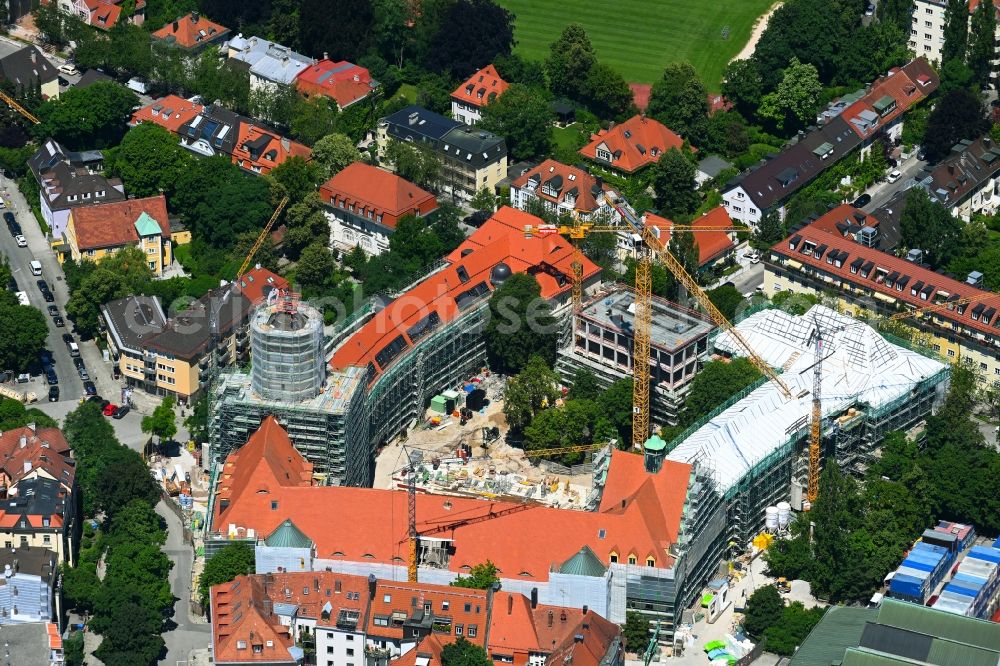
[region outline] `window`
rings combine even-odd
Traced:
[[[649,567],[655,567],[655,561],[652,557],[648,557],[646,561],[646,566]]]
[[[985,371],[988,369],[986,363],[981,362],[980,365],[980,369],[984,371]]]
[[[925,45],[924,48],[924,50],[928,52],[931,51],[931,47],[929,45]]]
[[[925,13],[928,14],[932,14],[933,12],[931,8],[925,8]],[[929,26],[929,21],[928,24]]]
[[[462,636],[463,634],[464,629],[464,625],[462,624],[457,624],[455,627],[455,635],[458,636]],[[1000,368],[997,369],[997,374],[1000,374]]]
[[[353,656],[354,654],[354,649],[352,648],[347,648],[346,651],[348,656]]]
[[[932,37],[930,34],[926,33],[924,35],[925,40],[926,39],[931,39]]]
[[[248,643],[244,640],[238,640],[236,646],[238,650],[246,649]]]
[[[353,634],[349,634],[346,636],[346,640],[350,642],[354,641],[355,637]]]
[[[444,611],[448,611],[450,606],[450,602],[448,600],[444,600],[441,604],[443,612]],[[641,388],[641,383],[640,386]]]
[[[477,636],[478,627],[474,624],[470,624],[468,627],[468,637],[472,638]]]
[[[43,543],[46,544],[50,544],[51,539],[50,535],[43,535]]]
[[[471,605],[470,603],[466,603],[464,606],[464,612],[469,613],[467,612],[471,612]]]
[[[996,375],[1000,375],[1000,367],[996,367],[995,369],[995,373]]]
[[[385,594],[383,598],[383,603],[391,603],[391,595],[387,594]]]
[[[618,555],[614,553],[612,553],[609,558],[611,563],[617,563],[618,561]]]
[[[955,351],[950,349],[947,352],[947,356],[950,357],[954,357],[955,355]]]
[[[262,654],[263,650],[263,644],[254,644],[252,649],[254,654]]]
[[[271,504],[271,510],[273,511],[278,509],[279,504],[277,500],[272,500],[270,504]]]
[[[635,555],[630,555],[628,558],[628,564],[629,564],[633,565],[637,563],[637,559]]]
[[[327,654],[332,654],[334,653],[334,649],[333,646],[327,646]]]

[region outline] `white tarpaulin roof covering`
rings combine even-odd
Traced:
[[[726,491],[757,463],[785,443],[791,434],[808,425],[811,409],[816,330],[818,325],[823,342],[822,410],[824,417],[842,414],[848,407],[862,402],[876,408],[907,394],[918,381],[934,375],[945,367],[942,363],[889,343],[868,325],[817,304],[804,315],[796,316],[777,309],[764,310],[749,317],[736,326],[739,332],[764,361],[776,368],[784,368],[780,378],[792,389],[793,399],[789,401],[772,382],[766,383],[701,427],[671,452],[668,459],[685,462],[699,460],[714,467],[721,490]],[[721,333],[714,344],[717,350],[735,355],[745,355],[729,333]]]

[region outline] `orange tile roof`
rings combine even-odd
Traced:
[[[599,209],[595,194],[597,187],[597,181],[595,177],[583,169],[566,165],[552,159],[547,159],[538,166],[526,172],[512,182],[511,187],[516,188],[524,188],[530,179],[534,178],[540,182],[534,191],[535,196],[557,204],[565,200],[566,195],[576,190],[574,210],[583,213],[593,213]],[[559,185],[559,195],[554,197],[543,192],[541,186],[554,179],[558,179]],[[602,192],[613,191],[609,185],[603,184],[601,188]]]
[[[249,301],[255,305],[264,301],[271,289],[288,291],[290,286],[287,280],[265,268],[256,267],[247,271],[239,280],[239,287],[241,292]]]
[[[232,581],[211,588],[213,652],[214,664],[239,663],[298,664],[289,651],[294,644],[287,627],[281,625],[279,616],[273,612],[273,604],[268,604],[263,576],[251,576],[241,575]]]
[[[60,430],[56,428],[33,429],[28,426],[0,433],[0,479],[5,487],[16,485],[18,481],[36,470],[40,470],[69,489],[73,487],[75,475],[75,465],[70,462],[71,452],[69,445]]]
[[[160,228],[163,238],[170,238],[169,222],[165,196],[160,194],[150,197],[84,206],[73,209],[71,216],[79,250],[119,247],[138,242],[139,237],[134,224],[144,212],[156,221]]]
[[[488,631],[489,618],[488,591],[444,585],[379,580],[376,584],[376,590],[371,602],[367,625],[367,635],[376,637],[397,640],[404,638],[403,622],[413,619],[411,615],[416,611],[423,612],[423,605],[430,604],[432,613],[436,616],[449,616],[452,621],[451,633],[447,635],[440,635],[441,640],[454,640],[455,625],[463,625],[463,635],[472,643],[484,647]],[[470,625],[476,626],[476,635],[471,638],[467,633]],[[379,619],[389,619],[389,626],[380,626],[375,622]]]
[[[917,58],[901,68],[895,68],[886,77],[882,77],[873,82],[868,91],[863,97],[847,107],[840,114],[855,133],[862,139],[866,139],[882,131],[885,126],[893,122],[915,103],[923,99],[937,88],[938,76],[924,58]],[[895,108],[881,117],[873,106],[887,95],[895,101]],[[866,111],[878,117],[877,124],[861,124],[859,114]]]
[[[550,300],[572,291],[572,275],[573,249],[569,242],[556,234],[526,238],[523,227],[542,225],[542,219],[505,205],[445,259],[450,265],[427,278],[388,305],[338,348],[330,362],[334,370],[352,366],[365,367],[372,363],[377,373],[386,370],[375,359],[385,346],[401,335],[408,350],[413,344],[405,331],[433,312],[443,324],[456,319],[461,312],[456,299],[469,290],[481,284],[492,290],[491,271],[497,264],[505,263],[513,273],[530,273],[541,283],[541,297]],[[584,281],[590,280],[599,273],[600,267],[584,257]]]
[[[438,635],[432,634],[427,636],[414,648],[399,657],[390,661],[390,666],[415,666],[418,657],[426,658],[428,666],[443,666],[442,655],[443,649],[446,644],[454,642],[454,638],[443,639]]]
[[[204,106],[187,100],[175,95],[168,95],[153,102],[134,112],[131,119],[130,124],[135,125],[141,122],[152,122],[176,134],[182,125],[192,120],[204,110]]]
[[[501,78],[494,66],[490,64],[476,72],[464,82],[458,86],[452,94],[452,98],[462,103],[477,107],[483,107],[504,93],[510,85]]]
[[[719,111],[727,111],[733,109],[733,104],[721,94],[708,93],[709,116],[713,115]]]
[[[642,456],[616,451],[613,456],[601,504],[595,512],[539,506],[470,524],[468,520],[518,506],[508,502],[417,494],[417,530],[425,531],[462,520],[441,535],[455,542],[448,569],[459,574],[490,558],[504,577],[526,580],[546,581],[551,567],[569,559],[586,544],[606,563],[614,552],[622,562],[633,556],[642,563],[650,556],[659,568],[672,564],[669,548],[677,539],[681,513],[687,493],[690,465],[668,461],[657,475],[646,473]],[[310,470],[283,430],[270,418],[245,446],[228,456],[220,484],[219,499],[213,509],[213,530],[240,535],[252,528],[258,535],[269,535],[284,519],[289,519],[315,543],[316,558],[392,564],[405,571],[407,548],[407,494],[403,491],[345,487],[315,487],[308,478]],[[505,533],[504,548],[496,548],[497,531]]]
[[[373,210],[376,216],[384,214],[385,225],[395,229],[395,220],[415,210],[422,210],[432,204],[436,208],[435,196],[407,180],[397,175],[362,162],[354,162],[333,176],[318,189],[322,200],[333,205],[341,201],[355,206],[363,216],[365,210]]]
[[[295,87],[304,94],[325,96],[335,100],[340,108],[344,108],[368,96],[372,92],[373,81],[368,69],[345,61],[334,62],[325,58],[303,70],[295,80]]]
[[[949,330],[955,325],[976,331],[994,339],[1000,338],[1000,295],[954,279],[892,255],[856,242],[845,227],[855,219],[854,214],[859,211],[852,206],[844,204],[830,211],[815,221],[801,228],[771,248],[771,252],[813,268],[897,301],[915,307],[924,307],[946,299],[973,298],[975,302],[961,308],[937,310],[924,316],[924,321],[931,321]],[[895,273],[899,276],[893,287],[887,286],[885,278]],[[808,254],[802,252],[807,242],[815,249]],[[817,258],[816,252],[821,246],[823,250]],[[837,224],[846,225],[842,232]],[[906,278],[900,289],[895,288]]]
[[[233,149],[232,162],[247,170],[264,175],[291,157],[309,158],[312,149],[302,144],[289,140],[268,128],[241,120],[239,126],[239,135]]]
[[[728,233],[724,231],[698,231],[695,236],[695,240],[699,254],[699,265],[703,266],[735,248],[735,246]],[[702,227],[717,227],[721,228],[732,227],[733,223],[725,207],[719,206],[707,212],[700,217],[692,220],[690,224]],[[658,228],[661,232],[661,243],[669,243],[673,221],[651,213],[646,213],[645,218],[646,225]]]
[[[185,48],[193,48],[220,38],[229,31],[229,29],[200,15],[195,16],[192,12],[174,21],[168,22],[160,29],[152,33],[152,37],[164,40],[173,39],[174,43]]]
[[[589,159],[606,164],[617,170],[632,173],[658,161],[662,154],[672,148],[681,148],[684,142],[682,138],[657,120],[637,115],[607,130],[602,130],[592,136],[591,142],[579,150],[580,154]],[[602,146],[612,155],[611,162],[597,158],[597,149]]]

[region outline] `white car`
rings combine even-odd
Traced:
[[[18,247],[23,248],[27,247],[27,243],[26,238],[22,235],[15,236],[15,241]]]
[[[66,75],[76,75],[79,73],[77,69],[74,64],[68,63],[59,66],[58,69],[59,72]]]
[[[6,208],[6,204],[5,202],[1,197],[0,199],[0,209]]]
[[[901,172],[898,170],[894,170],[889,173],[887,178],[887,182],[891,184],[897,182],[901,177]]]

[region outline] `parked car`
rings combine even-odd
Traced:
[[[49,315],[54,317],[59,315],[59,311],[57,306],[53,305],[49,305],[47,308],[47,311]]]
[[[43,366],[49,366],[53,364],[53,356],[51,352],[47,349],[43,349],[39,355],[40,360]]]
[[[62,335],[62,339],[67,346],[71,343],[75,341],[73,336],[69,333],[65,333]]]
[[[28,373],[22,373],[17,376],[17,383],[28,383],[31,379],[31,375]]]
[[[58,383],[58,378],[54,368],[51,367],[46,370],[46,377],[48,385],[53,385]]]
[[[119,420],[129,413],[130,409],[129,405],[126,404],[119,407],[114,411],[113,416],[114,419]]]
[[[102,412],[104,416],[113,416],[118,407],[118,406],[112,403],[107,403],[109,404],[105,405]]]
[[[77,69],[74,64],[70,63],[66,63],[58,66],[58,71],[63,74],[70,75],[76,75],[79,73]]]
[[[23,235],[19,234],[15,236],[16,245],[21,248],[27,248],[27,243],[26,239]]]
[[[895,169],[888,174],[887,178],[887,182],[891,184],[897,182],[901,178],[901,174],[899,170]]]
[[[56,315],[58,316],[53,317],[53,322],[56,327],[60,328],[65,327],[65,322],[62,316]]]
[[[118,365],[114,365],[112,369],[113,379],[117,380],[121,378],[121,373],[120,368]]]
[[[856,208],[861,208],[867,205],[871,202],[872,198],[870,194],[864,193],[855,200],[852,205]]]
[[[85,366],[85,364],[82,358],[76,357],[73,360],[74,365],[78,370],[83,367]]]
[[[40,291],[49,291],[49,287],[45,279],[36,280],[36,285]]]
[[[868,5],[865,11],[865,16],[873,16],[875,12],[875,5],[873,4],[868,4]]]
[[[50,402],[55,402],[59,400],[60,391],[58,385],[50,386],[48,397]]]
[[[78,373],[81,379],[81,380],[88,381],[91,379],[88,372],[87,372],[86,368],[80,367],[82,368],[78,368]]]
[[[85,380],[83,383],[84,388],[87,396],[96,396],[96,386],[93,381]]]
[[[12,224],[16,224],[16,219],[13,213],[8,211],[3,213],[3,218],[6,224],[9,226]]]
[[[51,303],[55,301],[54,295],[49,291],[47,290],[42,292],[43,299],[48,303]]]

